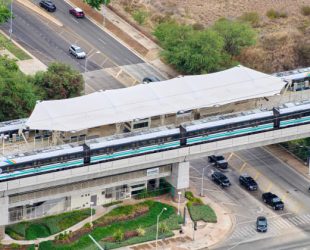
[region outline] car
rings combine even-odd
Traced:
[[[223,187],[229,187],[231,184],[228,178],[229,177],[226,177],[223,173],[215,171],[215,172],[212,173],[211,178],[215,183]]]
[[[267,232],[268,227],[267,218],[263,216],[259,216],[258,218],[257,216],[256,225],[256,230],[259,232]]]
[[[258,185],[254,179],[250,176],[246,174],[244,174],[239,177],[239,183],[250,191],[256,191],[258,189]]]
[[[86,54],[79,46],[75,45],[71,45],[69,49],[69,53],[76,57],[76,58],[80,59],[84,59],[86,56]]]
[[[263,193],[262,196],[263,202],[269,205],[275,210],[283,210],[284,208],[284,204],[278,196],[270,192],[266,192],[268,193]]]
[[[158,77],[154,76],[147,76],[149,77],[144,77],[142,81],[143,84],[147,84],[151,82],[157,82],[161,81]]]
[[[214,164],[215,166],[220,168],[223,169],[227,169],[228,167],[228,163],[225,159],[224,156],[218,155],[210,155],[212,156],[208,156],[208,160],[209,162]]]
[[[85,16],[83,10],[79,8],[73,8],[69,10],[69,13],[78,18],[83,18]]]
[[[50,12],[52,12],[56,11],[56,7],[54,3],[52,1],[48,0],[43,0],[39,2],[40,7],[44,8],[45,9]]]

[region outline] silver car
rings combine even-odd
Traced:
[[[84,59],[86,56],[86,54],[79,46],[75,45],[71,45],[69,49],[69,53],[76,57],[78,59]]]

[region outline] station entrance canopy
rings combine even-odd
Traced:
[[[180,111],[217,106],[244,100],[275,95],[280,93],[286,83],[279,78],[266,74],[241,66],[237,66],[230,69],[210,74],[180,77],[164,81],[147,84],[139,84],[135,86],[121,89],[101,91],[79,97],[69,99],[46,101],[39,102],[25,125],[34,130],[77,131],[89,128],[139,119],[166,114],[173,114]]]

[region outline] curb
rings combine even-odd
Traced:
[[[55,18],[47,13],[45,12],[36,5],[28,0],[16,0],[18,3],[32,10],[38,14],[42,16],[55,24],[60,27],[63,27],[63,24]]]

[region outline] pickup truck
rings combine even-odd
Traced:
[[[275,210],[283,210],[284,208],[284,204],[278,196],[270,192],[267,192],[262,194],[262,198],[264,202],[265,203],[269,205]]]
[[[212,155],[208,157],[208,161],[211,163],[212,163],[217,167],[223,169],[227,169],[228,167],[228,163],[223,156],[216,155]]]

